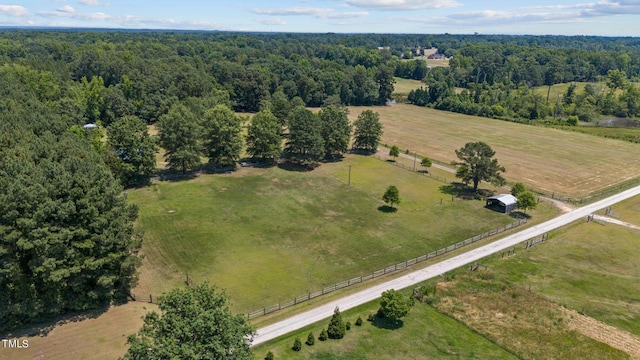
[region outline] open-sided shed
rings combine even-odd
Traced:
[[[494,209],[500,211],[500,212],[509,213],[515,210],[517,206],[517,198],[510,194],[501,194],[494,196],[487,198],[486,207]]]

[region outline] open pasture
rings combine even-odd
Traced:
[[[367,316],[377,311],[380,302],[374,301],[342,313],[344,321],[350,321],[352,326],[343,339],[320,341],[317,338],[322,328],[326,329],[329,319],[319,322],[267,343],[257,346],[253,349],[256,359],[263,359],[267,351],[273,351],[275,359],[432,359],[516,359],[518,358],[453,319],[424,304],[416,304],[403,320],[403,326],[398,328],[385,328],[384,323],[374,323],[367,321]],[[291,348],[296,336],[302,340],[303,346],[301,352],[294,352]],[[304,344],[309,332],[313,332],[316,338],[314,347]],[[355,322],[359,315],[363,320],[363,326],[355,326]]]
[[[609,223],[603,226],[595,222],[578,222],[553,232],[550,240],[520,253],[515,257],[498,265],[502,272],[508,276],[509,280],[533,291],[557,303],[561,304],[613,326],[640,336],[640,287],[637,280],[640,276],[640,254],[637,250],[640,246],[640,231]],[[621,220],[640,226],[640,196],[613,206],[613,210],[621,216]]]
[[[396,77],[394,78],[396,82],[394,85],[394,94],[401,94],[408,95],[410,91],[417,89],[421,87],[426,88],[426,84],[418,80],[406,79]]]
[[[379,112],[384,128],[382,143],[398,145],[402,149],[408,148],[422,156],[426,156],[442,161],[449,162],[457,159],[454,151],[468,142],[484,141],[496,151],[496,157],[507,171],[504,175],[508,182],[520,181],[539,191],[576,197],[580,197],[628,179],[640,176],[640,150],[637,144],[560,130],[526,125],[441,111],[404,104],[398,104],[392,106],[367,108],[352,106],[350,116],[354,120],[365,108]]]
[[[157,294],[184,283],[187,273],[194,282],[208,281],[226,289],[231,296],[235,311],[247,312],[343,281],[431,251],[514,221],[512,217],[484,209],[484,201],[451,201],[451,196],[440,192],[441,183],[368,157],[351,155],[341,162],[325,164],[311,172],[288,171],[279,168],[259,169],[242,169],[230,175],[205,175],[189,181],[161,182],[128,193],[129,199],[140,206],[139,226],[145,230],[144,255],[139,287],[133,291],[140,294]],[[390,183],[399,187],[402,201],[397,212],[384,212],[381,196]],[[351,186],[347,176],[351,165]]]

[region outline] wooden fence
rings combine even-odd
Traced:
[[[154,298],[157,302],[157,298],[152,295],[153,294],[145,295],[137,295],[133,293],[130,293],[129,295],[133,301],[145,302],[149,303],[153,303],[154,302]]]
[[[377,155],[371,155],[375,158],[379,160],[384,161],[395,166],[409,171],[418,173],[438,181],[448,184],[452,182],[456,178],[453,173],[450,178],[434,175],[430,172],[426,172],[416,169],[415,170],[413,165],[409,166],[399,162],[393,161],[387,161],[388,159],[381,157]]]
[[[394,272],[447,253],[486,238],[506,231],[526,223],[526,217],[505,226],[492,230],[438,250],[392,265],[369,274],[357,277],[326,287],[316,292],[312,292],[296,297],[289,301],[280,303],[251,312],[246,314],[246,318],[251,319],[268,314],[300,303],[332,292],[347,287],[357,284]]]

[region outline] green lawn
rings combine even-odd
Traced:
[[[421,87],[426,88],[426,84],[418,80],[406,79],[396,77],[393,79],[397,82],[394,85],[394,94],[403,94],[407,95],[411,91],[417,89]]]
[[[414,151],[421,155],[445,162],[456,160],[455,151],[471,141],[484,141],[496,151],[495,157],[507,170],[504,176],[510,183],[519,181],[537,190],[579,198],[640,175],[640,159],[638,155],[638,144],[550,128],[520,124],[447,112],[405,104],[382,107],[351,107],[350,117],[353,121],[363,110],[370,109],[379,113],[384,127],[383,143]]]
[[[516,357],[456,321],[426,305],[417,303],[403,320],[403,326],[396,329],[386,329],[366,320],[368,315],[375,312],[379,306],[379,302],[372,302],[343,313],[343,320],[352,322],[352,327],[343,339],[322,341],[317,340],[320,331],[327,326],[329,320],[322,321],[267,343],[253,348],[256,359],[263,359],[268,351],[272,351],[277,359],[419,359],[518,359]],[[290,349],[296,337],[300,338],[304,346],[299,353]],[[316,338],[315,345],[311,346],[304,344],[309,332],[313,332]],[[364,321],[361,327],[353,325],[359,315]]]
[[[509,280],[532,290],[548,299],[576,310],[609,324],[640,336],[640,286],[638,282],[640,275],[640,231],[612,224],[603,226],[594,222],[590,223],[579,222],[551,233],[551,240],[522,252],[508,261],[496,262],[497,267]],[[614,206],[615,211],[621,214],[624,220],[640,225],[640,196]]]
[[[242,169],[231,175],[204,175],[190,181],[162,182],[128,192],[129,199],[140,206],[139,226],[145,231],[143,249],[144,257],[139,286],[133,291],[140,294],[158,294],[184,282],[186,273],[196,282],[207,281],[226,289],[232,297],[235,311],[246,312],[291,299],[296,296],[418,256],[514,221],[511,217],[485,209],[483,201],[451,200],[451,196],[440,192],[441,183],[372,158],[360,156],[348,156],[344,161],[322,165],[312,172],[287,171],[278,168],[264,169]],[[386,213],[379,210],[382,194],[389,184],[398,186],[402,202],[395,213]],[[552,215],[547,208],[541,211],[540,218]],[[351,165],[351,187],[347,184]]]

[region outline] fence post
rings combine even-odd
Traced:
[[[150,293],[149,298],[149,302],[152,303],[153,303],[152,299],[152,295]]]

